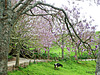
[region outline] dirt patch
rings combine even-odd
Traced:
[[[14,58],[8,59],[8,61],[16,61],[16,57],[12,57]]]

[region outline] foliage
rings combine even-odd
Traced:
[[[93,55],[88,55],[88,53],[84,53],[83,55],[80,56],[78,56],[78,59],[95,59],[95,57]],[[97,58],[97,57],[96,57]]]
[[[40,16],[45,18],[49,21],[50,18],[49,17],[51,16],[51,21],[55,20],[53,19],[55,18],[59,19],[60,22],[66,25],[68,32],[68,33],[70,36],[71,37],[70,40],[73,40],[71,41],[75,43],[72,45],[76,45],[77,49],[78,48],[80,47],[77,47],[78,46],[80,46],[80,44],[86,48],[88,50],[92,50],[91,52],[93,53],[93,49],[91,47],[91,43],[88,41],[94,41],[90,38],[92,37],[86,37],[88,36],[84,37],[87,39],[82,38],[82,36],[78,35],[81,33],[78,33],[74,27],[74,26],[78,25],[76,26],[83,26],[83,25],[79,23],[85,22],[86,27],[84,28],[88,28],[90,24],[86,23],[86,20],[79,22],[81,21],[77,21],[78,17],[75,16],[71,18],[70,16],[72,15],[66,15],[70,13],[71,12],[67,13],[66,13],[65,9],[54,7],[53,5],[47,4],[44,2],[45,3],[38,1],[34,1],[33,3],[33,0],[15,0],[18,1],[16,4],[12,4],[15,6],[11,7],[11,0],[4,0],[6,1],[0,0],[1,5],[0,10],[1,14],[0,16],[0,20],[3,20],[1,21],[0,22],[0,35],[1,33],[0,40],[1,40],[0,45],[1,49],[0,54],[2,54],[0,65],[3,64],[0,71],[1,71],[0,74],[2,74],[6,75],[7,69],[6,70],[7,66],[7,61],[8,51],[9,39],[11,38],[9,38],[12,26],[14,26],[17,22],[18,24],[18,19],[21,18],[22,15],[25,14],[29,16]],[[27,24],[26,28],[24,27],[22,28],[24,31],[23,33],[22,31],[23,34],[21,34],[20,30],[21,31],[20,26],[17,26],[13,29],[19,29],[18,34],[18,36],[16,33],[17,31],[14,32],[14,37],[12,37],[13,41],[16,42],[17,46],[18,46],[17,49],[18,51],[17,56],[19,56],[19,51],[21,47],[20,48],[20,44],[24,44],[25,43],[25,45],[28,41],[29,44],[29,39],[28,37],[31,35],[28,33],[29,31],[31,34],[31,29],[27,32],[26,33],[25,33],[24,33],[26,30],[23,29],[25,29],[29,29],[27,27],[31,27],[28,25]],[[41,43],[46,46],[48,46],[48,56],[49,54],[49,49],[51,45],[52,41],[52,37],[51,37],[47,35],[46,36],[47,38],[45,42],[43,41],[45,40],[43,37],[42,41],[40,38],[40,43]],[[75,47],[75,55],[77,56],[77,51]],[[81,14],[78,12],[74,13],[77,14]],[[96,27],[92,27],[93,31],[95,28]],[[62,45],[62,49],[64,47],[63,43]],[[37,12],[40,10],[41,10],[41,12]],[[26,37],[26,38],[20,38],[22,37]],[[35,10],[35,11],[33,10],[34,8]],[[72,19],[76,18],[75,19],[75,20]],[[87,32],[85,31],[84,31],[85,33]],[[27,34],[25,36],[24,34],[25,34]],[[56,23],[58,20],[55,22]],[[26,41],[27,39],[27,42],[25,42]],[[49,41],[50,43],[47,42]],[[47,16],[48,18],[46,18]],[[38,18],[37,20],[39,20]],[[21,37],[19,37],[20,35]],[[43,22],[42,23],[43,25]],[[47,29],[48,31],[48,28]],[[74,31],[71,31],[72,30]],[[68,49],[69,51],[69,48]]]
[[[66,47],[69,52],[71,52],[72,45],[73,46],[76,57],[77,55],[77,50],[80,54],[80,52],[84,50],[84,49],[89,50],[90,53],[92,53],[94,52],[92,47],[90,46],[93,45],[94,45],[94,36],[95,26],[91,26],[91,23],[94,21],[91,17],[89,22],[85,17],[81,17],[81,12],[80,14],[81,7],[76,6],[75,2],[72,2],[72,3],[68,1],[69,5],[71,5],[74,7],[72,8],[71,8],[67,6],[62,6],[63,11],[58,8],[57,8],[58,10],[54,12],[58,12],[57,13],[53,15],[37,16],[39,15],[35,16],[36,15],[38,11],[38,14],[45,14],[47,13],[43,11],[45,10],[46,11],[47,9],[49,14],[51,12],[48,10],[52,10],[56,8],[51,7],[45,8],[43,9],[40,7],[34,7],[31,11],[31,13],[34,13],[34,14],[31,14],[29,13],[25,15],[27,17],[27,19],[22,19],[18,24],[15,29],[17,29],[17,32],[20,33],[19,40],[21,36],[22,40],[19,41],[25,41],[21,43],[27,43],[27,44],[31,43],[31,47],[32,46],[38,49],[37,50],[41,48],[46,48],[43,50],[48,51],[48,56],[49,54],[49,49],[53,43],[53,42],[58,45],[62,49],[63,53],[62,55],[64,55],[64,47]],[[68,14],[66,20],[67,21],[69,26],[67,28],[67,25],[64,19],[66,13]],[[28,14],[32,15],[29,17],[27,16],[26,15],[30,15]],[[35,40],[31,38],[35,38],[37,40]],[[89,47],[87,46],[89,43]],[[31,42],[27,41],[30,40]],[[22,28],[24,27],[25,29]],[[25,39],[27,38],[28,40]],[[47,4],[46,6],[48,6]],[[58,11],[59,9],[59,13]],[[73,28],[74,26],[74,30]],[[74,41],[73,39],[74,37]],[[45,1],[44,2],[45,4]],[[36,17],[33,17],[34,16]],[[26,40],[23,40],[24,39]]]
[[[50,57],[51,59],[55,59],[59,57],[60,56],[56,53],[50,53]]]
[[[90,54],[86,51],[82,51],[81,54],[77,54],[79,60],[80,59],[95,59],[95,57],[93,56],[94,55],[90,53]],[[65,51],[64,56],[64,60],[68,60],[65,58],[71,58],[73,60],[75,56],[74,57],[75,53],[72,48],[71,50],[70,48],[70,52],[68,51],[67,51],[66,47],[64,50]],[[50,48],[50,53],[52,53],[53,55],[53,53],[58,55],[57,59],[58,58],[61,57],[61,48],[57,46],[52,46],[54,47]],[[98,50],[96,50],[95,53],[96,54],[98,53]],[[96,55],[95,56],[98,57]],[[61,60],[60,58],[59,60]]]
[[[39,59],[47,59],[48,54],[46,53],[34,53],[33,55],[34,57],[32,58]],[[55,53],[50,53],[50,59],[54,59],[60,57]]]
[[[13,58],[13,56],[9,55],[8,56],[8,60]]]
[[[45,53],[43,53],[42,56],[45,60],[47,58],[47,54]]]

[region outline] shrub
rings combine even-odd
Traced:
[[[47,55],[48,54],[44,53],[42,54],[42,58],[47,59]]]
[[[8,55],[8,59],[12,59],[13,57],[14,56]]]
[[[93,54],[89,55],[86,53],[82,54],[84,55],[78,56],[78,59],[90,59],[93,58],[91,59],[96,58],[92,55]]]
[[[50,53],[50,58],[53,59],[60,57],[55,53]]]

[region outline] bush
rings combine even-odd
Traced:
[[[60,57],[55,53],[50,53],[50,58],[53,59]]]
[[[84,55],[78,56],[78,59],[91,59],[96,58],[92,55],[93,54],[89,55],[86,53],[82,54]]]
[[[47,59],[47,55],[48,54],[44,53],[42,54],[42,58]]]
[[[34,57],[37,58],[41,58],[42,56],[42,54],[40,53],[35,52],[33,56],[34,59]]]
[[[14,56],[8,55],[8,59],[12,59],[13,57]]]
[[[46,53],[34,53],[36,59],[37,58],[47,59],[48,54]],[[55,53],[50,53],[50,59],[54,59],[60,57]]]

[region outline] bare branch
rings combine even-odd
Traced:
[[[63,9],[55,7],[52,5],[43,3],[39,1],[37,2],[33,5],[29,7],[29,8],[23,11],[22,14],[27,14],[25,13],[31,10],[29,9],[31,9],[37,6],[37,5],[41,5],[50,7],[56,10],[62,11],[62,12],[64,15],[65,16],[64,21],[68,30],[70,36],[73,42],[75,42],[75,41],[72,35],[71,31],[69,27],[70,26],[75,34],[75,36],[80,40],[80,44],[82,42],[84,47],[88,49],[92,50],[93,53],[93,50],[90,45],[91,44],[88,44],[85,40],[85,42],[79,37],[75,30],[73,26],[70,22],[68,17],[66,13]],[[41,14],[37,15],[31,15],[34,16],[39,16],[50,15],[52,14]],[[94,53],[93,54],[94,56]]]
[[[54,13],[58,12],[55,10],[51,10],[50,8],[50,10],[44,9],[46,8],[40,5],[37,5],[36,7],[46,12],[47,13],[49,13],[51,11],[52,12],[56,12]]]
[[[49,14],[31,14],[25,13],[26,15],[31,16],[44,16],[51,15],[55,15],[55,13]]]
[[[23,4],[21,3],[25,0],[20,0],[16,5],[12,7],[12,11],[13,10],[16,8],[21,4]]]
[[[38,8],[45,11],[47,14],[49,10],[47,10],[41,6],[40,8],[40,4],[39,6],[35,6]]]
[[[30,10],[31,14],[34,16],[41,16],[52,15],[50,16],[55,15],[55,13],[49,14],[50,13],[46,14],[36,14],[38,15],[33,14],[32,10]]]
[[[90,44],[88,44],[85,40],[85,42],[79,37],[75,30],[73,26],[70,22],[66,13],[63,9],[55,7],[51,5],[39,2],[40,5],[48,6],[53,8],[57,10],[59,10],[63,12],[65,16],[65,20],[64,18],[65,22],[65,23],[67,27],[69,33],[71,37],[73,42],[75,42],[75,41],[72,36],[72,34],[70,30],[68,25],[70,25],[74,32],[76,36],[80,41],[80,44],[82,42],[84,47],[91,50],[94,56],[95,56],[95,55],[92,48],[91,48]],[[86,46],[87,44],[88,46],[89,47]]]
[[[86,42],[91,39],[91,35],[89,38],[84,41]]]
[[[39,2],[35,3],[33,3],[35,4],[31,6],[22,12],[22,14],[24,14],[29,11],[33,8],[37,6]]]
[[[17,14],[19,15],[23,15],[21,13],[26,9],[29,4],[30,6],[30,3],[34,0],[27,0],[21,5],[23,6],[19,6],[21,7],[17,10]]]

